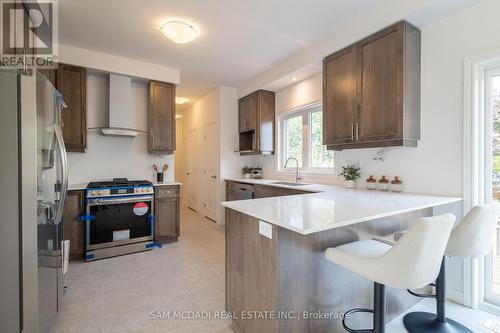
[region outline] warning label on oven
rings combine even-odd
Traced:
[[[130,239],[130,229],[125,229],[127,230],[119,230],[113,231],[113,241],[117,241],[126,240]]]
[[[147,204],[143,202],[139,202],[141,203],[136,203],[133,208],[133,210],[134,214],[138,216],[142,216],[146,214],[148,212],[149,208]]]

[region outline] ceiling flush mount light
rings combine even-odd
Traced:
[[[168,21],[162,24],[160,28],[164,35],[171,40],[176,43],[183,44],[188,43],[195,39],[198,35],[197,29],[192,25],[188,23],[178,20],[171,20],[173,21]]]
[[[190,102],[190,99],[189,98],[181,97],[176,97],[175,99],[175,103],[181,105],[185,103]]]

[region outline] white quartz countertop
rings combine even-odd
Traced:
[[[87,188],[88,183],[77,183],[73,184],[69,184],[68,186],[68,190],[71,191],[82,190]]]
[[[87,188],[88,182],[86,183],[81,183],[69,184],[68,186],[68,190],[70,191],[83,190]],[[168,181],[161,183],[157,183],[159,182],[152,181],[154,187],[163,186],[179,186],[183,184],[181,183],[172,181]]]
[[[169,182],[167,181],[165,182],[160,183],[156,182],[152,182],[154,187],[163,186],[179,186],[183,184],[179,182],[172,182],[174,181]]]
[[[326,185],[280,186],[271,184],[271,180],[237,179],[229,179],[227,180],[256,184],[269,185],[300,190],[321,192],[316,193],[256,199],[222,202],[223,206],[251,216],[263,221],[291,230],[304,235],[376,219],[443,205],[461,201],[462,198],[415,194],[374,191],[355,189],[347,189],[342,187]]]

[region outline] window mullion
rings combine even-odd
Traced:
[[[309,112],[304,112],[302,116],[303,129],[302,134],[302,139],[303,161],[303,168],[305,169],[309,169],[311,164],[310,155],[310,121]]]

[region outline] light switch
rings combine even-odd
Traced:
[[[260,234],[270,239],[272,239],[272,225],[263,221],[259,220],[259,234]]]

